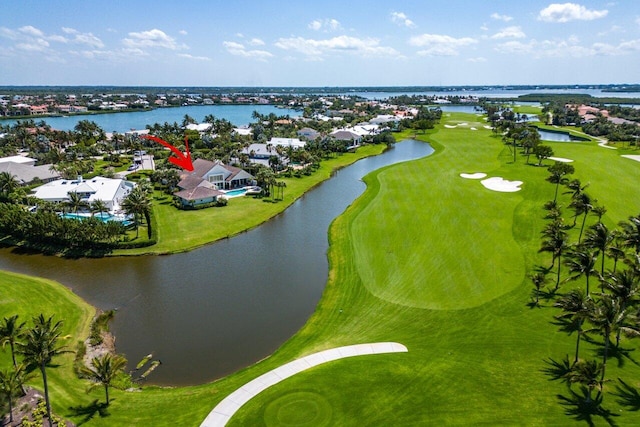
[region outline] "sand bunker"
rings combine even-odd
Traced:
[[[516,192],[521,190],[520,186],[524,183],[521,181],[511,181],[505,180],[501,177],[493,177],[481,181],[482,185],[486,188],[494,191],[503,192]]]
[[[549,157],[550,160],[553,160],[558,162],[567,163],[574,162],[572,161],[574,160],[565,158],[557,157]]]
[[[454,125],[449,125],[445,124],[444,127],[446,128],[453,129],[451,128],[456,128],[456,126]]]
[[[488,175],[485,173],[476,173],[470,174],[466,173],[462,173],[459,175],[463,178],[470,179],[479,179],[484,178]]]
[[[640,155],[622,155],[622,157],[623,157],[634,160],[640,162]]]
[[[469,128],[473,131],[476,131],[478,129],[474,127]]]
[[[482,127],[486,128],[485,129],[491,130],[493,129],[492,126],[486,125]]]

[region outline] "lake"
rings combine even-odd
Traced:
[[[342,213],[366,188],[361,178],[372,171],[390,164],[425,157],[434,151],[427,143],[407,139],[379,156],[363,159],[335,173],[333,177],[307,193],[281,214],[261,226],[232,238],[186,253],[164,256],[119,257],[73,260],[41,255],[21,255],[10,249],[0,249],[0,269],[58,280],[90,303],[102,309],[118,309],[111,328],[117,339],[117,351],[125,354],[132,365],[150,352],[163,363],[151,376],[151,383],[174,385],[200,384],[227,375],[267,357],[300,329],[314,311],[324,289],[328,275],[328,229],[333,219]]]
[[[80,120],[89,120],[95,122],[106,132],[117,132],[121,133],[135,129],[145,129],[147,125],[166,122],[171,123],[176,122],[181,123],[185,115],[191,116],[199,123],[204,122],[204,117],[210,114],[220,119],[225,119],[238,127],[245,126],[254,121],[252,115],[254,111],[264,115],[273,113],[279,116],[288,115],[292,117],[297,117],[301,115],[299,111],[287,108],[281,108],[271,105],[199,105],[165,108],[160,108],[144,111],[58,117],[32,117],[36,121],[43,120],[55,129],[67,131],[73,129]],[[5,125],[15,124],[18,120],[2,120],[0,124]]]

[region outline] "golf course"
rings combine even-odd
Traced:
[[[578,384],[571,387],[549,374],[550,361],[559,361],[574,353],[575,335],[560,331],[553,318],[560,313],[552,298],[541,298],[539,305],[533,305],[531,275],[537,266],[551,264],[551,254],[540,252],[541,232],[547,222],[543,205],[554,198],[555,186],[546,180],[554,160],[531,161],[519,154],[514,162],[513,149],[488,127],[483,115],[444,112],[440,123],[426,133],[403,132],[396,139],[413,138],[430,143],[436,151],[429,157],[385,167],[364,177],[368,189],[329,227],[329,278],[321,301],[306,325],[271,356],[232,375],[209,384],[177,388],[146,386],[135,392],[113,389],[111,405],[105,407],[101,389],[86,393],[87,382],[77,379],[72,369],[73,353],[56,360],[57,368],[49,369],[51,400],[55,413],[82,426],[198,426],[221,400],[246,383],[282,365],[320,351],[363,343],[394,342],[406,346],[407,352],[349,357],[316,366],[266,389],[240,408],[230,420],[229,426],[494,425],[558,426],[573,425],[640,425],[640,340],[622,336],[619,347],[610,351],[600,406],[584,404]],[[640,162],[620,156],[639,153],[632,148],[604,149],[595,140],[580,142],[547,142],[556,157],[571,160],[575,170],[570,178],[579,178],[597,204],[607,208],[601,219],[610,229],[640,211]],[[70,349],[86,337],[94,311],[60,284],[10,273],[0,273],[0,314],[11,315],[17,306],[23,322],[41,313],[63,319]],[[466,179],[459,175],[477,173],[522,183],[518,192],[493,191],[481,184],[481,179]],[[582,342],[581,357],[600,358],[603,338],[594,333]],[[584,287],[584,277],[562,284],[557,294]],[[569,197],[562,189],[558,199],[570,224]],[[0,353],[0,366],[11,363],[7,351]],[[28,383],[41,388],[42,380],[38,375]],[[587,228],[598,220],[590,214],[586,220]],[[568,231],[573,238],[580,231],[578,226]],[[629,387],[621,391],[621,378]],[[185,246],[201,245],[195,240]]]

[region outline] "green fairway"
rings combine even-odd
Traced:
[[[366,176],[367,191],[334,221],[329,232],[330,279],[316,311],[304,327],[269,358],[215,383],[194,387],[172,388],[150,387],[135,393],[116,391],[108,416],[88,416],[68,409],[72,400],[78,405],[102,398],[98,392],[87,397],[78,382],[56,378],[54,385],[70,394],[56,410],[85,425],[108,426],[115,425],[198,426],[215,405],[241,385],[289,361],[329,348],[368,342],[393,341],[406,345],[408,353],[370,355],[339,360],[311,368],[269,388],[242,407],[230,421],[230,426],[493,425],[610,425],[640,425],[638,402],[629,394],[625,400],[617,388],[621,377],[637,391],[640,386],[640,358],[636,355],[639,342],[623,338],[620,351],[610,357],[601,413],[589,413],[561,382],[549,380],[547,359],[560,360],[574,351],[575,335],[566,335],[551,323],[557,311],[544,299],[540,308],[528,307],[532,286],[527,276],[536,264],[549,264],[549,255],[538,253],[544,213],[542,204],[553,198],[554,186],[545,181],[547,168],[527,165],[522,155],[516,161],[501,139],[485,128],[486,122],[478,115],[445,113],[439,126],[420,138],[431,142],[437,152],[426,158],[387,167]],[[588,192],[608,209],[603,221],[612,226],[640,211],[640,163],[620,157],[621,152],[598,147],[596,142],[550,143],[556,156],[573,159],[577,178],[589,183]],[[504,193],[488,190],[477,180],[460,178],[460,173],[478,173],[524,182],[520,192]],[[598,357],[602,342],[595,334],[593,342],[581,344],[584,357]],[[1,276],[3,301],[11,297],[12,276]],[[25,307],[31,307],[41,296],[33,295]],[[572,282],[564,287],[582,286],[582,282]]]

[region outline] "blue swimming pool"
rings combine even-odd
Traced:
[[[95,214],[94,217],[99,219],[103,221],[103,222],[112,221],[120,222],[126,226],[133,224],[133,222],[129,220],[124,216],[117,216],[106,213],[100,214]],[[91,214],[81,213],[65,213],[60,216],[69,219],[86,219],[92,216]]]
[[[243,189],[237,189],[225,191],[225,195],[228,197],[236,197],[243,196],[246,194],[247,190],[246,188],[241,188]]]

